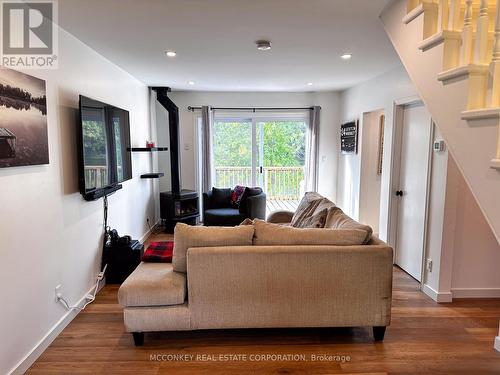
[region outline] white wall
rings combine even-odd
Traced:
[[[433,260],[433,268],[431,272],[424,271],[422,279],[427,290],[432,291],[432,296],[436,295],[441,291],[440,296],[440,300],[451,300],[451,295],[449,287],[446,293],[439,289],[439,282],[441,275],[452,271],[452,262],[441,255],[446,247],[450,247],[453,251],[453,237],[448,236],[449,225],[452,219],[456,216],[456,212],[450,204],[451,198],[455,191],[448,188],[450,181],[448,177],[448,168],[449,154],[447,150],[441,152],[432,152],[431,157],[430,183],[429,186],[429,196],[426,239],[426,246],[424,258]],[[438,128],[434,125],[433,132],[433,141],[442,140],[442,136]],[[448,224],[444,219],[448,218]]]
[[[382,111],[374,111],[363,114],[363,121],[360,122],[360,154],[361,158],[360,165],[360,187],[359,210],[359,218],[360,222],[370,225],[377,236],[379,232],[380,206],[381,180],[381,175],[378,174],[380,131],[380,119],[384,112]]]
[[[180,114],[181,144],[181,175],[183,188],[195,189],[196,185],[195,174],[195,119],[197,115],[187,110],[188,106],[195,106],[208,105],[218,107],[303,107],[314,105],[322,106],[321,117],[319,154],[319,192],[335,201],[336,197],[339,132],[339,94],[334,92],[302,93],[286,93],[218,92],[193,92],[172,92],[170,96],[179,109]]]
[[[66,310],[55,301],[54,287],[62,283],[64,295],[72,304],[81,299],[93,284],[100,267],[102,247],[103,201],[85,202],[78,192],[78,180],[76,146],[76,127],[78,115],[78,95],[82,94],[130,110],[132,146],[143,146],[150,135],[149,123],[148,92],[145,86],[61,29],[59,69],[51,71],[31,71],[27,73],[46,80],[48,104],[49,165],[0,169],[0,259],[0,285],[2,298],[0,312],[0,373],[5,374],[15,367],[66,314]],[[146,217],[154,218],[154,200],[151,182],[142,180],[137,176],[150,170],[151,160],[147,154],[134,154],[132,158],[134,179],[124,183],[123,189],[109,198],[109,224],[120,232],[139,239],[147,232]]]
[[[424,272],[425,291],[434,298],[444,301],[459,297],[500,297],[500,274],[495,271],[495,265],[500,264],[500,246],[462,175],[448,151],[440,153],[433,153],[430,188],[426,251],[425,257],[433,260],[433,270]],[[388,234],[389,202],[392,198],[392,182],[388,176],[394,162],[391,158],[394,133],[394,100],[415,96],[416,92],[405,70],[401,67],[343,92],[341,96],[341,115],[343,120],[358,118],[366,121],[364,114],[383,107],[386,116],[383,171],[381,197],[380,234],[384,240]],[[361,154],[355,155],[340,155],[339,162],[338,193],[338,204],[345,210],[356,217],[359,213],[359,204],[361,165]],[[435,129],[434,140],[441,140],[443,138],[438,123]]]
[[[384,158],[381,191],[379,231],[381,239],[386,240],[388,234],[389,206],[389,192],[392,191],[391,182],[389,177],[392,166],[392,145],[394,134],[394,100],[417,95],[416,91],[404,68],[401,66],[373,79],[342,92],[341,97],[341,119],[345,121],[356,119],[362,119],[364,113],[379,110],[383,110],[386,116],[384,147]],[[360,154],[339,155],[337,198],[338,205],[348,214],[355,218],[359,218],[359,203],[361,163]]]
[[[432,259],[434,266],[432,272],[426,272],[425,279],[426,287],[431,288],[437,299],[443,302],[449,301],[453,298],[500,297],[500,275],[497,271],[497,266],[500,262],[500,247],[477,202],[451,154],[447,152],[433,154],[430,205],[431,209],[429,213],[427,250],[426,258]],[[440,132],[437,128],[435,139],[443,139]]]
[[[449,170],[448,174],[455,174],[456,186],[450,187],[457,190],[455,207],[456,211],[453,245],[453,271],[451,283],[451,288],[454,298],[465,297],[500,297],[500,274],[497,269],[500,262],[500,247],[477,202],[454,160],[450,158],[448,166]]]

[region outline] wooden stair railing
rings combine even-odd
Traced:
[[[499,127],[498,146],[491,166],[500,170],[500,0],[407,0],[408,17],[405,17],[405,23],[411,22],[417,15],[424,13],[424,39],[419,48],[425,51],[441,43],[445,43],[443,61],[443,67],[445,71],[438,75],[438,79],[443,82],[452,82],[458,78],[469,80],[468,91],[468,103],[462,115],[463,119],[470,121],[475,121],[494,118],[499,119]],[[434,31],[428,31],[428,25],[433,25]]]

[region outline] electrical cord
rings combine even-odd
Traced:
[[[87,294],[85,297],[87,301],[85,303],[82,307],[76,306],[78,305],[72,306],[71,307],[64,297],[63,298],[61,293],[57,293],[57,299],[68,311],[75,310],[81,311],[85,309],[90,303],[94,302],[99,286],[101,280],[103,280],[107,266],[107,264],[106,264],[101,272],[98,274],[95,285],[94,285],[92,293]]]
[[[90,304],[95,300],[100,283],[104,278],[107,267],[107,264],[105,264],[102,270],[98,275],[95,283],[92,289],[92,292],[85,296],[86,301],[82,307],[76,305],[71,307],[67,300],[63,297],[61,293],[56,293],[57,301],[61,303],[66,309],[70,311],[74,310],[81,311],[83,310]],[[108,226],[108,198],[106,194],[103,198],[104,212],[104,224],[103,222],[104,230],[104,247],[111,241],[109,233],[110,233],[110,229]]]

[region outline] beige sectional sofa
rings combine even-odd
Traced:
[[[270,220],[281,222],[279,225],[257,220],[249,224],[231,228],[211,227],[191,227],[179,224],[175,230],[175,244],[173,264],[141,263],[119,289],[119,301],[124,308],[124,319],[126,330],[133,333],[136,345],[143,345],[144,332],[236,328],[303,327],[341,327],[364,326],[373,327],[375,340],[383,340],[386,325],[390,325],[391,307],[393,251],[388,245],[371,236],[371,229],[352,220],[330,202],[320,196],[321,202],[314,207],[303,202],[295,215],[283,213],[271,215]],[[297,229],[285,224],[298,219],[305,207],[309,209],[309,215],[302,215],[303,221],[322,212],[324,229],[314,228]],[[317,217],[307,222],[316,226]],[[310,193],[304,199],[311,199]]]

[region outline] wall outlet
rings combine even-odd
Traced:
[[[432,259],[427,259],[426,262],[426,268],[428,272],[432,272],[433,263]]]
[[[57,303],[62,295],[62,285],[60,284],[55,287],[55,300]]]

